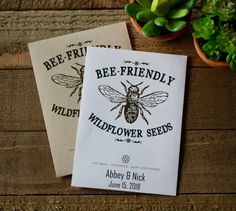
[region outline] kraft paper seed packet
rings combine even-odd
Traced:
[[[88,46],[95,46],[104,48],[127,49],[131,49],[131,46],[125,22],[123,22],[98,28],[57,37],[45,40],[29,43],[29,48],[41,104],[45,123],[50,146],[54,165],[57,177],[72,174],[72,170],[77,126],[78,119],[81,115],[80,106],[81,93],[83,82],[85,55],[86,56]]]

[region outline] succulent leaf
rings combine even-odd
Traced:
[[[235,0],[229,0],[225,1],[219,0],[202,0],[201,7],[201,12],[206,15],[212,14],[213,15],[219,16],[220,20],[225,21],[235,21],[236,19],[236,8],[235,4],[236,4]]]
[[[191,10],[194,6],[196,2],[196,0],[186,0],[188,1],[183,1],[183,3],[179,5],[179,8]]]
[[[136,19],[142,27],[142,33],[146,36],[150,37],[159,35],[162,33],[166,33],[167,29],[171,32],[175,32],[180,30],[184,28],[187,24],[182,18],[189,14],[190,10],[179,6],[184,5],[190,2],[195,2],[195,0],[136,0],[135,3],[130,3],[125,5],[125,11],[129,17]]]
[[[230,53],[226,58],[227,63],[230,63],[232,59],[232,55]]]
[[[236,60],[235,62],[234,60],[230,62],[230,70],[232,71],[236,71]]]
[[[136,19],[137,12],[138,14],[139,12],[144,10],[142,6],[136,3],[128,3],[130,4],[126,4],[125,7],[125,11],[128,16],[133,18]]]
[[[155,18],[157,16],[149,10],[145,10],[147,11],[143,11],[139,12],[136,16],[137,20],[144,22],[147,22]]]
[[[170,20],[166,26],[167,29],[172,32],[176,32],[182,30],[187,24],[187,22],[183,20],[172,20],[171,22]]]
[[[193,36],[201,41],[201,46],[207,58],[217,61],[226,61],[229,65],[231,71],[236,71],[236,33],[235,29],[236,11],[236,0],[229,0],[225,1],[219,0],[201,0],[199,9],[202,15],[193,21],[193,30],[194,28]]]
[[[156,36],[160,34],[160,28],[155,25],[154,20],[152,20],[148,22],[143,26],[142,31],[142,33],[146,36],[151,37]]]
[[[168,13],[170,9],[171,3],[169,0],[153,0],[151,7],[151,11],[157,15],[160,16],[164,16]]]
[[[164,17],[157,17],[154,21],[154,22],[157,26],[161,27],[165,26],[168,22],[168,21],[169,20]]]
[[[173,19],[177,19],[182,18],[189,14],[189,10],[187,9],[175,9],[177,10],[172,10],[168,13],[167,17],[168,15],[168,18]]]
[[[226,62],[229,63],[230,67],[231,72],[232,71],[236,71],[236,53],[234,54],[228,54],[228,56],[226,58]]]
[[[215,25],[214,20],[213,20],[209,17],[200,17],[202,18],[195,19],[193,22],[193,28],[195,31],[194,33],[193,31],[193,36],[197,38],[202,38],[206,40],[209,40],[212,35],[218,30],[218,27]]]
[[[202,50],[203,50],[205,54],[208,59],[216,60],[220,60],[221,55],[220,46],[215,39],[212,39],[210,40],[202,46]]]
[[[151,8],[152,0],[137,0],[135,1],[139,3],[137,4],[139,4],[143,7],[145,8],[149,8],[150,9]]]

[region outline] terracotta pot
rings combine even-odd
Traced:
[[[177,32],[171,32],[167,34],[154,36],[155,37],[150,37],[148,38],[153,38],[157,40],[158,41],[167,41],[172,40],[176,38],[186,31],[187,26],[186,28],[185,26],[185,28]],[[142,31],[142,27],[138,22],[138,21],[132,18],[130,18],[131,22],[136,30],[140,33],[143,34]],[[134,0],[130,0],[130,4],[131,3],[137,2]]]
[[[206,58],[205,54],[202,50],[198,40],[199,39],[193,38],[194,46],[197,53],[202,60],[207,64],[212,67],[221,68],[228,68],[229,66],[230,65],[226,62],[220,61],[209,60],[211,59]]]

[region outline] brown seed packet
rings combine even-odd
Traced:
[[[72,168],[78,119],[80,115],[80,103],[83,80],[85,58],[88,46],[121,49],[131,49],[131,45],[127,30],[126,23],[123,22],[115,24],[70,34],[36,42],[29,43],[29,48],[35,76],[41,104],[45,123],[50,146],[54,165],[57,177],[72,174]]]

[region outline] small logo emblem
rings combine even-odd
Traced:
[[[127,155],[123,155],[121,159],[123,163],[128,163],[130,161],[130,157]]]

